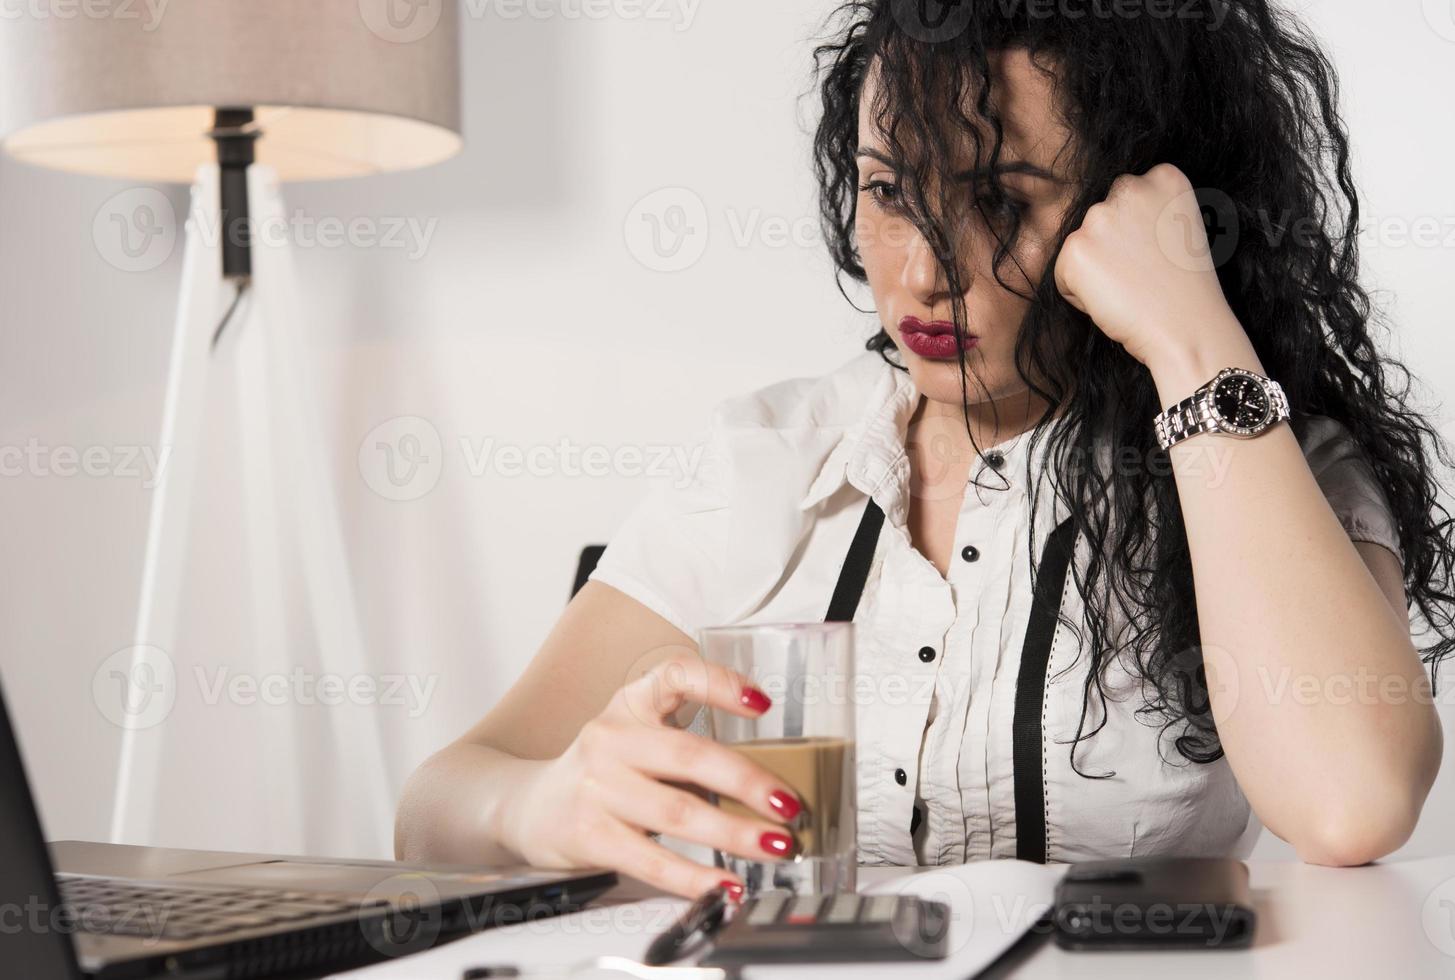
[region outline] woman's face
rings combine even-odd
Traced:
[[[952,191],[952,213],[964,216],[945,223],[947,232],[954,231],[969,335],[975,338],[965,355],[969,376],[966,389],[971,403],[1008,398],[1027,389],[1014,367],[1014,349],[1030,294],[1045,273],[1063,215],[1076,196],[1061,159],[1072,135],[1054,110],[1050,79],[1033,65],[1024,50],[1011,49],[992,58],[992,99],[1004,121],[1004,141],[997,172],[1010,200],[1001,206],[981,202],[991,221],[1004,219],[1004,207],[1019,210],[1022,224],[1014,247],[1001,267],[1001,276],[1014,290],[1000,284],[991,270],[996,240],[985,218],[973,208],[970,174],[982,162],[971,158],[973,146],[964,134],[954,172],[965,176]],[[878,84],[876,71],[868,72],[859,110],[857,242],[882,325],[897,346],[918,390],[929,399],[959,408],[963,398],[953,335],[927,341],[937,327],[947,334],[953,318],[951,294],[932,249],[899,206],[897,175],[888,164],[887,144],[872,123],[871,111]],[[924,193],[934,196],[940,188],[933,184]],[[990,135],[981,133],[989,155]],[[965,113],[974,120],[973,106]]]

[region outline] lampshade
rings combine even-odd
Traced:
[[[0,137],[11,156],[34,164],[71,171],[156,182],[192,182],[197,165],[216,159],[217,148],[209,136],[215,108],[253,108],[259,136],[256,162],[272,166],[285,181],[357,176],[424,166],[452,156],[460,147],[458,16],[455,0],[183,0],[168,3],[34,5],[0,21]]]

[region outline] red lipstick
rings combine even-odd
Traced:
[[[905,346],[912,352],[920,356],[932,359],[951,359],[957,356],[956,341],[953,322],[943,320],[923,321],[913,315],[906,315],[899,322],[899,330]],[[978,337],[967,333],[960,349],[968,350],[978,345]]]

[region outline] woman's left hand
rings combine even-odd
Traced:
[[[1162,360],[1179,358],[1221,331],[1242,330],[1224,296],[1216,272],[1199,204],[1188,179],[1177,167],[1163,163],[1140,175],[1122,175],[1115,180],[1106,199],[1089,209],[1080,227],[1066,238],[1053,271],[1058,289],[1071,304],[1088,315],[1105,334],[1122,345],[1134,358],[1151,368]]]

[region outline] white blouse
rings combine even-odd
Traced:
[[[948,577],[912,546],[907,527],[911,470],[905,447],[908,423],[921,396],[908,375],[867,350],[823,377],[790,379],[718,404],[706,433],[705,452],[693,472],[656,484],[613,538],[591,577],[627,594],[695,638],[706,625],[822,620],[869,496],[885,514],[856,622],[856,670],[877,695],[858,707],[858,857],[863,864],[925,865],[1017,856],[1011,734],[1019,665],[1032,601],[1030,492],[1025,483],[1031,432],[984,450],[1000,467],[977,461],[960,509]],[[1062,623],[1051,642],[1040,728],[1046,860],[1061,862],[1144,855],[1248,855],[1261,828],[1224,758],[1208,765],[1187,762],[1171,743],[1180,730],[1137,718],[1141,684],[1116,656],[1109,659],[1106,688],[1106,726],[1076,748],[1080,772],[1109,778],[1087,779],[1072,769],[1069,752],[1080,718],[1088,653]],[[1346,430],[1331,418],[1313,417],[1294,427],[1311,469],[1351,539],[1381,544],[1400,557],[1396,525],[1377,479]],[[1046,483],[1041,491],[1034,527],[1035,553],[1067,512]],[[1081,599],[1069,578],[1060,609],[1069,620],[1080,623]],[[1091,698],[1085,732],[1101,723],[1100,700]],[[1040,474],[1047,461],[1043,437],[1030,472]],[[1078,538],[1073,560],[1084,568],[1086,542]]]

